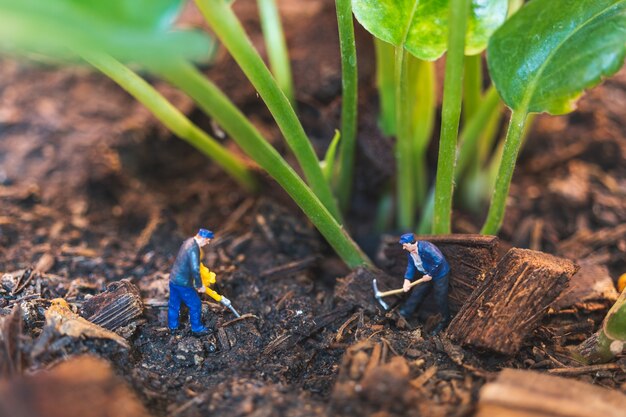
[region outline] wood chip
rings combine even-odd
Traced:
[[[618,391],[604,388],[578,381],[529,371],[505,369],[498,376],[495,382],[486,384],[480,391],[476,417],[588,417],[592,416],[613,417],[623,417],[626,409],[626,396]]]
[[[134,284],[127,280],[121,280],[108,285],[106,292],[102,293],[90,298],[84,302],[79,313],[88,320],[105,328],[113,331],[132,323],[142,316],[143,312],[143,304],[139,290]]]
[[[0,416],[22,417],[26,416],[49,417],[108,417],[113,416],[136,417],[151,417],[134,392],[128,387],[123,379],[115,375],[109,363],[101,359],[89,356],[80,356],[62,363],[49,371],[41,372],[26,377],[0,381]]]
[[[490,273],[482,284],[474,292],[450,324],[447,332],[453,340],[464,345],[470,345],[491,350],[505,354],[514,354],[519,350],[525,337],[536,328],[550,305],[566,286],[570,277],[577,271],[577,267],[571,261],[535,251],[513,248],[507,254]]]

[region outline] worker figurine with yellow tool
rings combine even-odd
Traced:
[[[207,292],[212,298],[233,310],[230,301],[225,297],[221,296],[214,291],[208,288],[215,280],[215,274],[202,264],[201,260],[203,256],[201,248],[209,244],[215,235],[212,231],[205,229],[200,229],[194,237],[185,240],[180,248],[170,274],[170,281],[169,286],[170,292],[168,310],[168,326],[171,331],[177,330],[179,326],[179,317],[181,302],[188,307],[192,334],[197,335],[204,335],[210,332],[203,324],[201,318],[201,301],[198,293]]]
[[[425,241],[417,241],[413,233],[402,234],[399,242],[407,253],[408,261],[404,279],[403,288],[405,292],[409,291],[416,272],[422,274],[424,279],[430,276],[431,280],[415,288],[399,311],[403,317],[408,318],[431,289],[440,312],[442,319],[432,331],[432,334],[437,334],[448,324],[450,317],[448,305],[448,277],[450,270],[449,264],[439,249],[432,243]]]

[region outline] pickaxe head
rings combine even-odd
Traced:
[[[385,311],[389,309],[389,305],[382,300],[381,293],[378,288],[376,279],[373,279],[372,284],[374,292],[374,296],[377,301],[378,301]]]

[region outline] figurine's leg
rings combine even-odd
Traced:
[[[431,282],[428,282],[424,284],[420,284],[415,288],[413,289],[407,300],[404,304],[399,310],[400,314],[404,317],[407,318],[414,312],[417,307],[422,301],[431,288],[432,287]]]
[[[202,332],[206,331],[206,327],[202,323],[201,317],[202,311],[202,306],[200,298],[198,294],[194,288],[185,288],[183,295],[183,300],[189,309],[189,315],[191,326],[192,333]]]
[[[432,281],[434,289],[434,297],[442,317],[442,323],[447,323],[450,318],[448,303],[448,297],[449,275],[445,276]]]
[[[168,307],[168,327],[172,330],[178,329],[179,324],[179,315],[181,302],[182,300],[180,294],[176,285],[170,283],[169,288],[170,291]]]

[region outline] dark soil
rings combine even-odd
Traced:
[[[457,346],[445,336],[430,337],[420,321],[401,322],[393,312],[383,316],[334,299],[335,279],[349,272],[286,195],[269,180],[261,196],[248,196],[214,164],[167,132],[149,113],[109,80],[85,68],[60,69],[46,63],[26,64],[3,58],[0,62],[0,270],[5,275],[0,283],[0,315],[6,316],[21,303],[25,323],[17,345],[22,357],[11,373],[43,369],[74,354],[89,352],[109,359],[154,416],[227,416],[412,415],[471,415],[481,386],[503,367],[540,370],[564,375],[626,392],[626,361],[590,369],[578,369],[565,350],[596,331],[611,302],[606,295],[575,300],[559,312],[555,308],[516,355],[504,357]],[[539,116],[521,156],[501,237],[503,249],[514,246],[541,250],[601,268],[614,282],[626,269],[626,70],[583,97],[578,111],[563,117]],[[281,4],[293,66],[300,114],[315,148],[322,154],[339,123],[341,83],[334,3],[282,0]],[[127,278],[139,287],[145,304],[144,320],[131,330],[129,351],[110,341],[61,337],[35,356],[32,351],[44,324],[44,312],[53,298],[62,297],[76,306],[105,289],[107,283]],[[373,50],[368,34],[356,27],[361,90],[357,179],[349,225],[362,245],[375,251],[379,243],[371,234],[376,201],[394,171],[391,142],[376,129]],[[217,238],[206,252],[205,263],[217,273],[218,287],[241,313],[251,314],[238,321],[224,307],[206,300],[204,320],[214,332],[209,337],[194,338],[186,328],[174,335],[168,333],[166,315],[168,274],[179,244],[199,227],[215,229]],[[206,71],[284,154],[287,149],[266,108],[235,64],[222,49],[216,64]],[[255,2],[240,0],[234,6],[259,50],[264,51]],[[208,131],[214,129],[185,96],[157,81],[158,89]],[[458,213],[454,231],[475,233],[482,223],[470,214]],[[191,7],[185,14],[185,21],[199,24],[202,20]],[[226,146],[237,148],[225,137]]]

